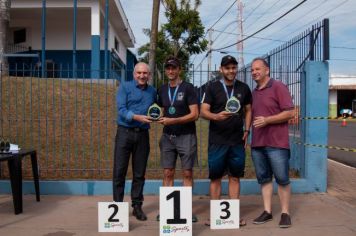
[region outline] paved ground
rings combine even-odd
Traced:
[[[193,236],[229,235],[233,233],[237,235],[293,235],[352,236],[356,236],[356,169],[348,167],[329,161],[329,186],[327,194],[301,194],[293,196],[291,207],[293,227],[288,229],[278,229],[279,213],[278,201],[275,197],[273,204],[274,220],[263,225],[253,225],[252,221],[261,211],[261,201],[260,196],[242,196],[241,201],[241,214],[247,221],[248,225],[238,230],[211,230],[202,223],[208,218],[209,210],[209,200],[207,196],[193,196],[193,212],[197,214],[200,221],[193,225]],[[34,195],[25,195],[24,200],[24,214],[14,215],[11,196],[7,195],[0,195],[0,235],[53,236],[92,235],[98,235],[97,230],[97,201],[111,201],[111,196],[42,196],[41,202],[35,202]],[[144,209],[148,215],[148,221],[142,223],[130,216],[130,233],[120,233],[120,235],[157,236],[159,224],[155,220],[159,205],[157,196],[147,196],[144,205]],[[104,234],[111,235],[109,232]]]
[[[328,165],[328,189],[327,191],[329,195],[337,198],[355,207],[356,209],[356,168],[350,167],[335,161],[329,160]],[[356,218],[355,223],[356,225]]]
[[[348,119],[346,128],[341,126],[341,120],[333,121],[329,121],[329,126],[328,145],[335,146],[350,148],[356,149],[356,121]],[[338,151],[340,150],[328,149],[328,156],[329,158],[345,164],[351,166],[356,167],[356,153],[354,152]]]

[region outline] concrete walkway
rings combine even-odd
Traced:
[[[292,196],[291,211],[293,226],[287,230],[278,228],[280,210],[277,198],[274,198],[273,205],[274,220],[262,225],[252,225],[252,220],[261,213],[261,197],[256,195],[242,196],[241,201],[241,216],[247,220],[247,226],[237,230],[212,230],[203,223],[209,216],[209,198],[205,196],[193,196],[193,212],[199,217],[199,222],[193,224],[193,235],[202,235],[206,236],[219,235],[228,235],[232,234],[239,235],[296,235],[349,236],[356,236],[356,170],[333,162],[329,162],[329,188],[327,194],[301,194]],[[61,236],[84,235],[98,235],[97,210],[97,202],[104,201],[111,201],[111,196],[57,196],[43,195],[40,202],[35,202],[35,195],[24,195],[24,213],[17,215],[13,214],[12,198],[8,195],[0,195],[0,235],[9,236],[15,235],[36,236]],[[146,196],[143,209],[148,214],[148,220],[144,222],[137,221],[134,217],[130,216],[130,233],[120,233],[119,235],[155,236],[159,234],[159,223],[154,220],[158,212],[158,196]],[[112,235],[112,233],[101,233],[105,235]]]

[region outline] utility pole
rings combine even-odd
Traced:
[[[151,30],[150,44],[149,57],[149,66],[152,78],[154,78],[155,74],[155,59],[157,43],[158,29],[159,14],[160,0],[153,0],[153,4]],[[151,80],[150,83],[151,85],[153,82],[153,80]]]
[[[237,18],[238,28],[238,36],[237,41],[241,41],[237,44],[238,60],[239,68],[245,67],[244,66],[244,56],[243,51],[244,49],[242,40],[243,38],[243,5],[242,0],[238,0],[237,2],[238,14]]]
[[[209,38],[208,45],[208,80],[212,79],[211,78],[211,69],[212,53],[212,33],[213,29],[212,28],[207,31],[209,31],[208,34]]]
[[[10,15],[10,11],[11,1],[9,0],[0,0],[0,69],[1,67],[0,72],[1,75],[6,74],[7,68],[7,58],[2,55],[6,53],[7,37],[7,31],[9,27]]]

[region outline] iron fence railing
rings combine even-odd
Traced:
[[[123,67],[112,67],[107,79],[90,79],[93,71],[87,67],[78,65],[74,74],[71,65],[53,64],[47,63],[44,79],[40,65],[23,63],[19,64],[11,64],[5,72],[0,67],[0,123],[1,131],[0,136],[14,143],[19,144],[21,148],[32,147],[38,151],[40,174],[42,179],[111,179],[114,144],[114,139],[116,132],[116,107],[115,96],[119,82],[127,73]],[[328,20],[324,20],[290,41],[263,56],[271,65],[271,77],[281,80],[289,86],[298,113],[300,105],[300,79],[302,66],[306,60],[329,60],[328,46]],[[207,170],[208,122],[199,118],[197,122],[198,152],[198,164],[195,169],[194,178],[207,178]],[[160,155],[158,143],[162,130],[162,126],[158,124],[153,124],[150,131],[151,150],[147,174],[147,178],[162,178],[162,172],[159,164]],[[218,73],[205,70],[192,66],[184,74],[187,79],[195,85],[198,96],[202,98],[204,85],[211,74],[215,75]],[[255,85],[251,77],[251,64],[239,70],[238,78],[246,83],[253,89]],[[158,87],[167,80],[163,74],[163,67],[152,83]],[[299,116],[291,122],[291,130],[294,136],[299,135]],[[247,176],[254,177],[249,173],[252,169],[251,160],[247,160]],[[95,71],[99,75],[105,75],[104,71]],[[31,176],[30,168],[25,168],[27,174]],[[2,168],[1,175],[6,175],[6,169]]]

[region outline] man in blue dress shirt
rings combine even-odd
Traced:
[[[145,63],[138,63],[134,69],[134,80],[121,83],[117,93],[118,123],[115,143],[113,177],[113,200],[117,202],[122,202],[124,198],[125,180],[129,163],[130,156],[132,153],[132,169],[133,177],[131,191],[131,198],[133,210],[133,215],[139,220],[144,221],[148,219],[142,209],[143,199],[143,191],[145,180],[145,172],[150,149],[149,140],[149,123],[152,122],[147,115],[148,108],[156,101],[156,91],[148,82],[150,75],[149,66]]]

